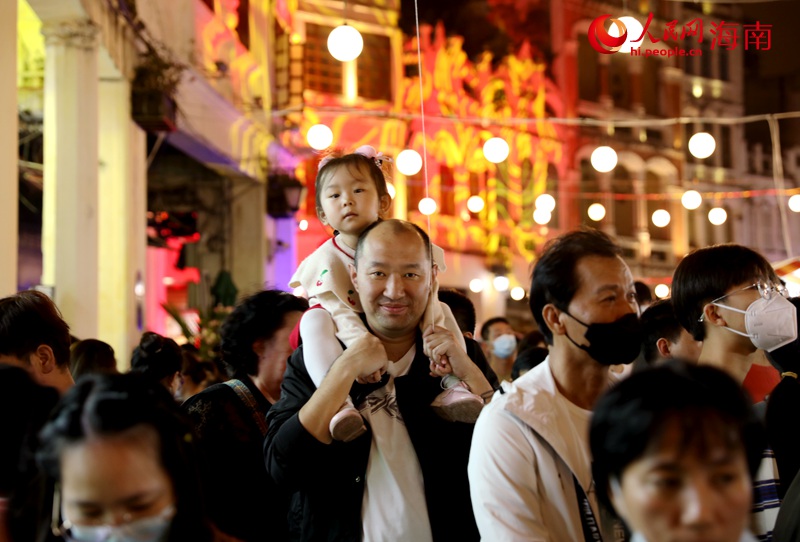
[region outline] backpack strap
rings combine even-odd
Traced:
[[[225,382],[236,394],[242,402],[250,411],[263,436],[266,437],[267,433],[267,426],[265,418],[260,415],[258,411],[258,406],[255,398],[249,388],[244,383],[237,379],[230,379]]]

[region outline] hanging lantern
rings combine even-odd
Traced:
[[[474,213],[478,213],[482,211],[485,206],[485,202],[481,196],[474,195],[470,197],[467,201],[467,207],[470,212]]]
[[[515,287],[510,290],[510,296],[513,300],[518,301],[524,299],[525,295],[525,291],[522,287],[518,286]]]
[[[704,132],[700,132],[695,134],[689,139],[688,146],[690,153],[695,157],[699,159],[705,159],[712,155],[716,147],[715,139],[710,133]]]
[[[606,209],[601,203],[595,203],[590,205],[587,211],[588,216],[591,220],[600,222],[605,216],[606,214]]]
[[[420,200],[418,207],[419,211],[424,215],[428,216],[433,214],[437,210],[437,206],[436,201],[429,197],[427,197]]]
[[[681,198],[681,202],[684,207],[689,210],[693,210],[698,208],[702,203],[702,196],[698,191],[694,190],[688,190],[684,192]]]
[[[357,58],[361,53],[363,49],[363,39],[359,31],[353,27],[345,23],[332,30],[328,37],[327,44],[330,54],[337,60],[344,62],[351,61]]]
[[[326,150],[333,142],[333,134],[330,128],[323,124],[317,124],[310,127],[307,133],[306,138],[309,146],[316,150]]]
[[[479,293],[485,289],[485,282],[481,279],[477,278],[470,281],[469,286],[470,291],[475,293]]]
[[[727,212],[722,207],[716,207],[709,210],[708,216],[708,220],[714,225],[721,225],[725,223],[727,219]]]
[[[795,194],[789,198],[788,202],[788,206],[791,211],[798,213],[800,213],[800,194]]]
[[[616,151],[612,148],[608,146],[598,146],[592,153],[590,160],[592,165],[597,172],[606,173],[611,171],[616,167],[618,159]]]
[[[409,176],[417,174],[421,169],[423,165],[422,158],[418,152],[412,149],[407,149],[400,152],[397,157],[396,162],[397,169],[404,175]]]
[[[537,208],[533,213],[533,221],[540,225],[544,225],[549,223],[552,217],[552,213],[542,208]]]
[[[510,282],[507,276],[501,275],[496,275],[493,280],[493,285],[495,289],[499,292],[504,292],[508,290]]]
[[[508,157],[510,150],[508,143],[504,139],[497,137],[492,137],[484,143],[483,150],[484,155],[487,160],[493,163],[499,163],[504,161]]]
[[[625,26],[627,33],[626,39],[617,52],[630,54],[632,49],[636,49],[640,48],[644,40],[633,43],[632,40],[635,40],[642,36],[643,30],[643,25],[635,18],[628,16],[624,16],[617,19],[620,22]],[[612,24],[608,30],[608,34],[613,37],[620,37],[620,32],[618,27],[616,24]]]
[[[670,295],[670,289],[668,285],[662,283],[655,286],[654,291],[655,295],[660,299],[664,299]]]
[[[556,206],[556,202],[553,196],[545,193],[538,196],[535,201],[535,208],[552,213]]]
[[[667,210],[659,209],[654,211],[651,218],[653,223],[656,227],[662,228],[668,225],[671,218],[670,214]]]

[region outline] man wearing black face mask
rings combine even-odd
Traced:
[[[621,249],[604,233],[590,228],[565,234],[547,244],[533,271],[530,304],[534,318],[550,346],[550,354],[545,361],[496,394],[479,418],[473,437],[469,467],[471,495],[477,523],[484,540],[534,540],[567,541],[597,539],[614,540],[618,521],[599,509],[592,481],[588,436],[589,421],[594,403],[612,381],[609,365],[631,363],[640,352],[641,336],[633,276],[621,256]]]

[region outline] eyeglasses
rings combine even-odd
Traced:
[[[711,301],[711,304],[715,304],[724,299],[735,294],[755,288],[758,290],[760,297],[768,301],[774,296],[778,295],[788,299],[789,293],[785,286],[781,284],[775,284],[764,281],[759,281],[753,284],[726,294]],[[704,315],[701,315],[698,321],[703,323],[704,319]]]

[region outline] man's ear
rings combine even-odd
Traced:
[[[57,369],[57,362],[53,351],[51,347],[45,344],[40,344],[30,358],[31,362],[35,367],[35,371],[42,374],[47,374]]]
[[[392,201],[391,197],[387,194],[380,197],[379,217],[386,218],[386,215],[391,207]]]
[[[656,341],[656,347],[658,351],[660,356],[666,359],[671,359],[672,357],[670,350],[670,344],[667,339],[662,337]]]
[[[542,315],[544,320],[548,327],[554,335],[562,335],[566,333],[564,324],[560,320],[561,311],[556,308],[554,304],[551,303],[544,306],[542,310]]]
[[[348,269],[350,274],[350,278],[353,285],[356,291],[357,293],[358,291],[358,287],[356,277],[357,279],[357,272],[356,267],[352,264],[348,263]]]
[[[724,318],[720,313],[717,306],[709,303],[703,307],[703,322],[707,322],[711,325],[723,327],[727,326],[727,323]]]

